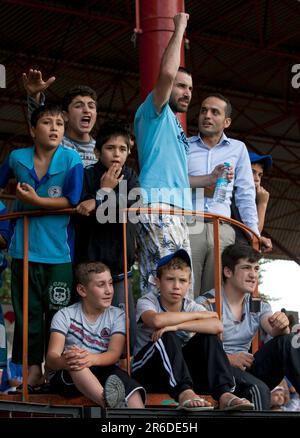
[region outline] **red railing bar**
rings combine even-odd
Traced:
[[[220,256],[219,225],[220,221],[229,223],[235,225],[247,232],[252,240],[252,244],[255,249],[259,248],[259,237],[252,229],[241,223],[228,217],[195,211],[184,211],[181,209],[168,209],[158,208],[142,207],[140,208],[128,208],[122,209],[123,213],[123,244],[124,266],[124,286],[125,306],[126,340],[126,349],[127,369],[130,374],[130,357],[129,314],[128,292],[127,265],[127,235],[126,231],[127,225],[127,213],[132,212],[139,213],[180,215],[201,217],[213,220],[214,238],[215,281],[216,299],[216,309],[221,319],[221,263]],[[9,220],[24,217],[24,243],[23,266],[23,362],[23,401],[28,401],[28,390],[27,386],[28,368],[28,244],[29,222],[29,217],[34,217],[46,215],[53,215],[74,214],[77,209],[71,208],[57,210],[41,210],[17,212],[0,215],[0,220]],[[253,342],[253,348],[258,349],[258,336]]]
[[[23,346],[22,355],[23,377],[23,384],[22,399],[25,403],[29,400],[28,393],[28,329],[28,319],[29,299],[29,268],[28,264],[29,236],[29,217],[25,215],[23,226]]]
[[[127,231],[126,233],[127,223],[126,219],[127,213],[123,211],[123,247],[124,269],[124,287],[125,309],[125,321],[126,343],[126,361],[127,371],[129,375],[131,374],[130,363],[130,333],[129,316],[129,312],[128,289],[128,280],[127,273],[128,269],[127,256]]]
[[[136,26],[134,30],[135,33],[137,34],[141,34],[142,32],[142,30],[140,26],[140,2],[139,0],[135,0],[135,8],[136,22]]]
[[[215,296],[215,300],[216,310],[220,318],[222,314],[222,307],[221,284],[221,257],[220,248],[219,231],[220,225],[219,221],[216,217],[213,221],[214,248],[214,276]]]

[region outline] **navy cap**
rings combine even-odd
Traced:
[[[270,155],[260,155],[256,153],[252,152],[248,152],[251,163],[260,163],[263,165],[264,169],[265,170],[269,169],[272,165],[272,156]]]
[[[157,269],[158,269],[163,266],[170,262],[173,259],[177,257],[183,259],[188,265],[191,269],[191,260],[189,255],[186,250],[182,249],[180,249],[175,252],[167,255],[161,258],[158,263],[157,265]]]

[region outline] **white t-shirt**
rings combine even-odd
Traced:
[[[75,344],[86,349],[92,353],[102,353],[107,351],[111,336],[117,333],[124,334],[125,336],[125,316],[124,311],[118,308],[111,306],[104,311],[97,319],[95,322],[88,321],[83,312],[81,301],[70,306],[61,309],[53,316],[50,332],[58,332],[62,334],[66,337],[65,345],[65,349]]]

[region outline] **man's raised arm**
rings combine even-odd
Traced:
[[[188,14],[182,12],[174,16],[173,21],[174,19],[175,30],[163,55],[161,62],[159,76],[153,92],[153,98],[155,106],[158,112],[161,112],[162,107],[168,102],[172,91],[173,83],[180,65],[180,58],[182,41],[189,17]]]

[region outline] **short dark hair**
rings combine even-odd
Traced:
[[[245,259],[251,263],[256,263],[262,258],[262,254],[247,244],[234,244],[227,246],[224,250],[222,254],[222,271],[223,281],[227,280],[224,274],[224,268],[226,267],[230,269],[234,274],[235,267],[239,262],[240,259]]]
[[[68,112],[68,108],[70,104],[76,96],[90,96],[96,103],[97,101],[97,95],[95,91],[91,88],[89,86],[83,85],[78,85],[69,89],[67,92],[64,96],[62,102],[62,109],[67,112]]]
[[[79,263],[75,268],[75,274],[76,284],[81,284],[85,286],[88,284],[91,278],[91,274],[96,274],[106,272],[110,272],[110,270],[108,266],[101,262],[82,262],[84,263]]]
[[[42,105],[38,107],[33,111],[31,115],[30,122],[31,127],[32,127],[36,128],[38,120],[45,114],[56,115],[61,115],[63,119],[63,111],[60,105],[49,103],[44,104],[46,105]]]
[[[125,141],[128,148],[128,153],[130,150],[131,141],[132,137],[132,134],[127,124],[123,123],[119,121],[107,121],[101,126],[97,134],[95,148],[101,152],[102,147],[104,143],[105,143],[112,137],[120,136],[124,138]]]
[[[182,66],[181,65],[178,69],[179,72],[181,72],[185,73],[190,76],[192,76],[191,72],[186,68]]]
[[[169,262],[162,266],[157,269],[157,278],[159,278],[160,279],[165,272],[171,270],[179,269],[183,270],[187,268],[189,269],[190,274],[191,276],[191,269],[187,262],[180,257],[173,257]]]
[[[210,94],[205,97],[202,102],[207,99],[211,97],[215,97],[225,102],[226,103],[225,112],[225,116],[227,117],[231,117],[232,111],[232,106],[230,100],[220,93],[212,93],[214,94]]]

